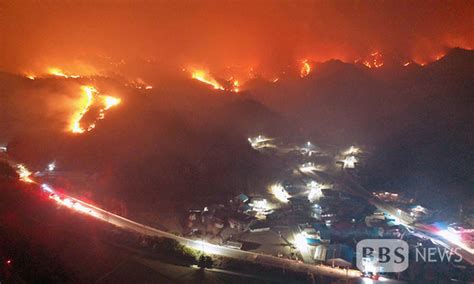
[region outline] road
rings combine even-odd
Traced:
[[[96,218],[124,229],[134,231],[144,235],[170,238],[175,240],[182,244],[205,252],[211,254],[219,255],[258,263],[305,273],[310,273],[338,278],[351,278],[360,277],[360,272],[357,270],[345,270],[324,266],[318,266],[302,263],[292,260],[256,253],[228,248],[198,240],[189,239],[147,226],[123,217],[90,204],[70,196],[61,196],[62,199],[68,198],[86,208],[92,209]]]
[[[213,244],[203,241],[186,238],[169,233],[134,221],[105,210],[94,205],[65,194],[56,192],[52,187],[44,184],[40,185],[30,175],[21,179],[25,182],[37,184],[39,188],[53,200],[59,204],[72,210],[77,211],[121,228],[127,230],[133,231],[148,236],[153,236],[169,238],[177,241],[186,246],[203,251],[206,253],[248,261],[303,273],[308,273],[342,279],[353,278],[360,278],[360,272],[357,270],[345,270],[328,266],[306,264],[293,260],[257,253],[229,248]],[[14,168],[22,167],[27,168],[22,165],[2,154],[0,158],[5,160]]]
[[[437,235],[431,226],[417,222],[414,218],[402,210],[388,204],[374,196],[357,182],[350,173],[344,170],[345,182],[347,186],[351,191],[364,198],[371,204],[380,210],[396,218],[399,223],[408,228],[415,231],[421,237],[428,239],[437,244],[451,251],[455,251],[462,256],[465,261],[474,266],[474,251],[455,238],[448,238]]]

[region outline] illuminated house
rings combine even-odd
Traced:
[[[320,245],[316,247],[314,256],[314,260],[324,262],[329,265],[333,266],[342,267],[351,267],[354,254],[353,249],[349,246],[341,244],[337,244],[333,245]]]
[[[246,195],[242,193],[242,194],[239,195],[235,197],[235,200],[240,203],[247,203],[245,202],[249,201],[249,197]]]
[[[300,231],[302,236],[305,238],[308,245],[316,245],[321,244],[321,241],[319,232],[314,229],[311,225],[300,224],[298,227]]]
[[[343,168],[349,169],[353,169],[358,161],[356,157],[354,156],[349,156],[340,162],[344,163],[343,164]]]

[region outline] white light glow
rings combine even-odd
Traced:
[[[297,249],[303,254],[303,253],[307,253],[308,249],[308,244],[306,238],[302,235],[304,234],[299,233],[294,236],[294,244]]]
[[[251,144],[252,148],[257,149],[259,149],[267,147],[273,147],[275,146],[267,142],[273,140],[273,139],[260,135],[259,136],[252,138],[248,138],[249,143]]]
[[[355,164],[359,161],[353,156],[350,156],[346,157],[343,161],[342,159],[343,164],[343,168],[355,168]]]
[[[51,193],[53,193],[53,192],[52,188],[48,185],[46,184],[42,184],[41,186],[44,191]]]
[[[198,240],[188,244],[190,247],[201,251],[208,254],[214,254],[219,252],[219,246],[214,245],[202,240]]]
[[[313,164],[315,163],[310,162],[309,163],[305,163],[300,166],[299,169],[301,172],[306,173],[311,173],[315,171],[324,171],[326,168],[324,166],[318,165]]]
[[[56,167],[56,163],[55,162],[51,162],[53,163],[48,164],[48,171],[54,171]]]
[[[320,184],[315,181],[312,181],[308,183],[307,186],[310,190],[309,194],[308,195],[308,200],[312,202],[318,200],[323,196],[322,189],[323,188],[321,184]]]
[[[360,148],[359,148],[352,146],[347,150],[342,153],[342,154],[346,156],[349,155],[356,155],[361,153],[361,152]]]
[[[291,197],[285,189],[281,184],[275,184],[270,187],[270,189],[271,193],[280,201],[284,203],[286,203],[290,200],[287,200]]]
[[[17,172],[21,181],[28,183],[34,183],[34,181],[29,177],[33,174],[24,166],[25,165],[19,164],[17,166]]]

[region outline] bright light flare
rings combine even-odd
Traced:
[[[48,185],[46,184],[42,184],[41,187],[43,190],[44,191],[49,193],[53,193],[54,192],[52,188]]]
[[[19,175],[19,179],[24,182],[29,183],[34,183],[34,179],[33,181],[30,177],[32,174],[24,165],[20,164],[18,164],[17,167],[17,174]]]
[[[456,243],[454,242],[459,242],[461,241],[461,237],[459,235],[448,230],[442,230],[437,233],[437,234],[443,238],[451,242]]]
[[[465,250],[471,254],[474,254],[474,250],[465,243],[463,241],[461,235],[452,232],[448,230],[442,230],[438,232],[437,231],[437,235],[449,242],[459,247],[464,250]]]
[[[63,205],[64,205],[69,208],[72,208],[74,204],[73,203],[71,199],[67,198],[66,198],[62,200]]]
[[[219,246],[212,244],[202,240],[197,240],[193,242],[188,244],[190,247],[201,251],[208,254],[214,254],[219,252],[220,248]]]
[[[291,197],[282,185],[278,183],[278,184],[271,185],[270,188],[271,193],[273,194],[276,199],[283,203],[287,203],[289,202],[289,198],[291,198]]]
[[[91,214],[92,212],[92,210],[84,206],[78,202],[77,202],[75,203],[74,203],[72,208],[77,211],[83,213],[87,214]]]
[[[94,217],[99,218],[99,216],[94,210],[83,205],[79,202],[70,198],[66,197],[62,199],[58,194],[54,193],[54,192],[50,187],[46,185],[49,190],[51,190],[47,192],[52,192],[49,196],[49,198],[54,200],[58,204],[74,210],[80,213],[89,215]],[[43,189],[45,188],[43,184]]]

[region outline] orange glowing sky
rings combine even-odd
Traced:
[[[203,1],[141,1],[133,3],[124,1],[116,2],[108,1],[92,4],[88,1],[69,1],[65,3],[49,1],[18,1],[14,3],[3,3],[1,27],[3,42],[0,48],[0,70],[24,72],[33,66],[85,60],[91,55],[125,59],[151,59],[171,65],[201,64],[211,68],[224,68],[228,66],[263,66],[271,70],[281,68],[290,62],[303,59],[322,61],[334,58],[352,62],[358,58],[363,58],[375,51],[419,62],[431,61],[451,47],[472,48],[474,41],[474,31],[472,27],[474,15],[474,1],[468,1],[301,1]]]

